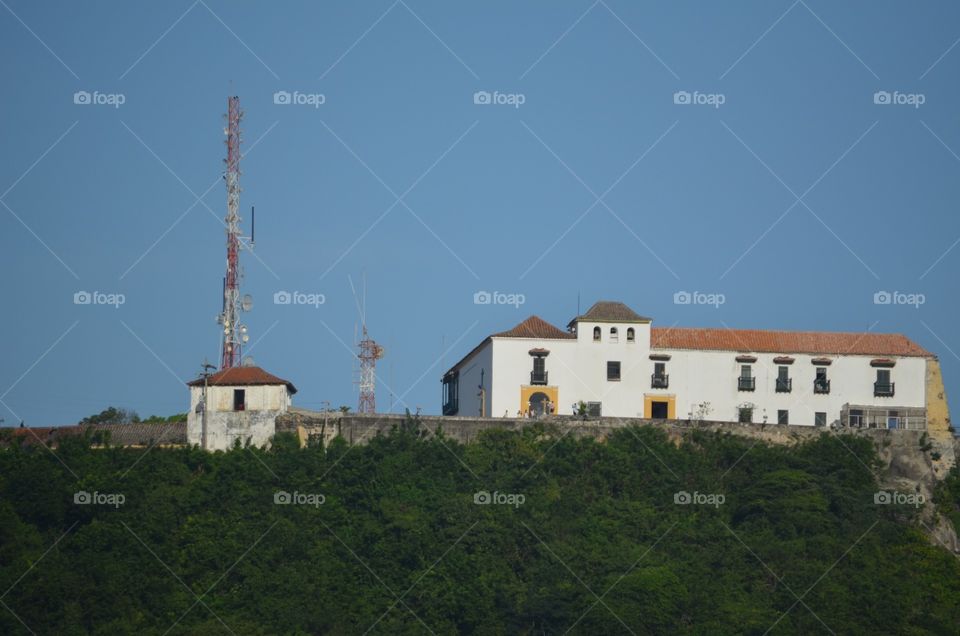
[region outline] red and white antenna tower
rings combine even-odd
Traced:
[[[376,386],[376,362],[384,356],[384,348],[371,339],[368,334],[365,321],[365,279],[364,277],[363,290],[363,303],[357,302],[361,320],[361,328],[362,338],[358,344],[359,348],[358,360],[359,364],[359,399],[357,413],[376,414],[375,390]],[[353,290],[352,279],[350,283]],[[356,301],[356,293],[353,289]]]
[[[226,136],[227,156],[225,160],[226,168],[224,175],[227,192],[227,214],[225,220],[227,240],[227,253],[226,272],[223,283],[223,309],[218,319],[222,329],[221,358],[220,369],[240,366],[242,345],[249,340],[246,327],[240,321],[240,311],[248,311],[253,307],[250,295],[240,296],[239,284],[242,277],[239,261],[239,252],[242,247],[253,248],[253,224],[249,241],[241,236],[239,215],[241,139],[240,124],[243,114],[239,106],[239,98],[231,95],[228,99],[227,125],[224,131]]]

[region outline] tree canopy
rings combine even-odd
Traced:
[[[793,447],[774,446],[721,434],[695,433],[678,443],[656,428],[623,429],[602,443],[533,427],[522,432],[490,431],[466,446],[442,437],[424,439],[413,421],[360,447],[343,442],[301,448],[293,436],[278,436],[270,450],[238,447],[229,452],[206,453],[194,448],[91,448],[88,439],[66,439],[58,449],[13,446],[0,450],[0,589],[0,633],[115,634],[341,634],[458,634],[768,634],[955,634],[960,623],[960,560],[924,537],[913,505],[877,505],[876,455],[868,440],[828,436]],[[938,494],[938,505],[948,515],[960,509],[960,479],[955,474]]]

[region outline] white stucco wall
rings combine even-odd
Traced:
[[[788,410],[789,424],[813,426],[816,412],[825,412],[828,425],[838,421],[844,404],[889,408],[926,406],[926,358],[885,356],[896,361],[889,375],[896,388],[894,397],[876,397],[873,393],[877,369],[869,364],[876,356],[809,355],[789,351],[753,354],[758,360],[751,365],[756,384],[755,391],[739,391],[737,385],[741,364],[735,351],[650,349],[650,323],[580,323],[576,339],[495,338],[460,367],[460,415],[478,415],[480,411],[476,395],[480,369],[484,369],[489,402],[486,415],[490,417],[514,416],[527,405],[521,403],[521,388],[529,383],[533,363],[529,351],[537,347],[551,351],[544,361],[550,387],[557,387],[557,413],[570,414],[575,402],[601,402],[603,416],[644,417],[644,396],[674,396],[677,418],[684,419],[696,414],[698,403],[710,402],[709,419],[736,421],[740,405],[753,404],[755,422],[777,423],[777,410]],[[825,367],[831,384],[829,394],[814,394],[812,385],[816,374],[813,358],[828,357],[833,363]],[[779,366],[772,360],[781,355],[796,359],[788,367],[793,389],[788,393],[777,393],[774,388]],[[652,389],[651,379],[656,361],[650,359],[651,353],[671,355],[664,365],[670,381],[667,389]],[[621,362],[621,381],[607,381],[607,361]],[[601,342],[593,342],[593,329],[601,328]],[[629,342],[626,337],[628,327],[635,329],[635,341]],[[611,342],[610,327],[618,328],[617,342]]]
[[[788,410],[790,424],[813,425],[815,412],[827,412],[827,424],[838,421],[843,404],[901,407],[925,407],[925,359],[917,357],[894,358],[897,364],[890,370],[891,381],[895,383],[895,395],[891,397],[875,397],[873,392],[877,369],[869,365],[874,356],[817,356],[787,352],[754,354],[758,360],[751,365],[756,387],[752,392],[736,390],[741,364],[736,361],[737,352],[657,349],[656,353],[668,353],[672,358],[666,362],[666,372],[670,377],[670,387],[664,390],[645,388],[646,393],[676,394],[678,418],[686,418],[702,402],[710,402],[711,409],[708,419],[736,421],[738,407],[745,403],[755,404],[754,422],[763,422],[764,412],[769,423],[776,423],[778,409]],[[814,357],[830,357],[834,362],[826,367],[831,386],[829,394],[814,394],[813,389],[816,367],[811,362]],[[791,393],[777,393],[774,388],[779,366],[772,361],[778,355],[790,355],[796,361],[788,367],[792,385]],[[648,369],[652,373],[652,361]]]
[[[483,383],[486,390],[486,399],[485,412],[486,416],[501,416],[503,412],[491,411],[493,400],[491,388],[493,384],[493,354],[492,343],[488,342],[469,359],[464,362],[459,371],[459,406],[457,415],[464,416],[477,416],[481,415],[479,392],[479,388],[481,380],[481,371],[483,371]]]
[[[207,388],[207,450],[228,450],[238,438],[243,445],[249,440],[252,444],[260,446],[268,444],[275,432],[275,418],[289,409],[291,398],[286,385],[257,385],[253,386],[215,386]],[[202,444],[202,414],[195,412],[203,394],[203,387],[190,387],[190,405],[187,422],[188,444]],[[234,389],[244,389],[246,409],[242,411],[233,411]]]

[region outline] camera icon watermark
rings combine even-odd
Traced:
[[[273,499],[275,505],[309,505],[316,508],[325,503],[325,495],[318,493],[302,493],[297,491],[291,492],[281,490],[274,493]]]
[[[927,101],[924,93],[902,93],[898,91],[889,92],[881,90],[874,93],[873,98],[873,103],[877,105],[902,105],[913,106],[916,110]]]
[[[525,495],[518,493],[501,493],[497,491],[492,492],[481,490],[473,494],[473,503],[477,505],[509,505],[517,508],[525,503]]]
[[[81,490],[74,493],[73,501],[75,505],[108,505],[117,508],[125,503],[125,495],[120,493],[101,493],[97,491],[91,492]]]
[[[679,305],[708,305],[717,308],[726,302],[725,294],[719,293],[711,293],[695,291],[693,292],[679,291],[673,294],[673,303]]]
[[[297,91],[291,92],[282,90],[273,93],[273,102],[277,105],[304,105],[311,106],[317,109],[326,102],[325,94],[319,93],[304,93]]]
[[[526,98],[524,94],[520,93],[502,93],[498,91],[489,92],[481,90],[477,91],[473,94],[473,103],[476,105],[508,105],[518,109],[521,106],[526,102]]]
[[[717,109],[727,101],[724,93],[702,93],[698,91],[689,92],[681,90],[673,93],[673,102],[677,105],[702,105],[711,106]]]
[[[77,105],[109,105],[118,108],[125,103],[126,99],[125,94],[121,93],[102,93],[98,91],[89,92],[83,90],[73,93],[73,103]]]
[[[920,293],[909,293],[897,291],[890,292],[886,291],[879,291],[873,294],[873,303],[876,305],[901,305],[912,306],[918,309],[921,305],[925,304],[926,299],[924,294]]]
[[[325,304],[325,295],[321,293],[309,293],[297,291],[288,291],[282,290],[274,293],[273,298],[274,305],[307,305],[317,308],[321,305]]]
[[[895,491],[878,491],[874,493],[874,505],[909,505],[918,508],[924,505],[926,500],[924,495],[917,493],[902,493]]]
[[[89,292],[80,290],[74,293],[72,302],[76,305],[108,305],[118,309],[120,305],[125,304],[125,295],[121,293],[106,293],[97,291]]]
[[[687,491],[676,491],[673,496],[674,504],[679,505],[705,505],[717,508],[725,503],[725,495],[720,493],[702,493],[695,491],[691,493]]]
[[[507,293],[495,291],[491,292],[481,290],[473,293],[473,301],[475,305],[510,305],[518,309],[520,305],[525,304],[525,295],[521,293]]]

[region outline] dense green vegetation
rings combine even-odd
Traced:
[[[0,594],[0,633],[122,634],[214,634],[291,634],[418,633],[553,634],[655,634],[956,634],[960,624],[960,560],[929,543],[917,528],[915,507],[874,504],[873,449],[865,439],[825,438],[793,448],[767,446],[731,436],[698,433],[677,447],[657,428],[623,430],[604,443],[547,435],[541,430],[490,433],[470,445],[419,438],[409,424],[364,446],[298,449],[294,439],[280,437],[270,451],[250,448],[208,455],[195,449],[91,449],[83,439],[68,440],[54,453],[42,447],[0,449]],[[939,507],[956,512],[960,496],[960,477],[940,491]],[[478,490],[513,496],[514,505],[473,503]],[[722,505],[674,503],[681,490],[700,500],[722,494]],[[103,503],[75,504],[77,491],[96,493]],[[307,503],[275,504],[280,491],[294,494]]]

